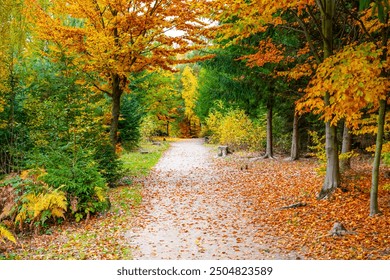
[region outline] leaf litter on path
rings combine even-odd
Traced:
[[[379,195],[383,215],[372,218],[368,217],[370,177],[370,166],[365,162],[356,160],[351,171],[343,176],[343,190],[338,189],[330,200],[318,201],[317,196],[324,178],[315,172],[317,165],[314,159],[304,159],[294,162],[282,160],[262,160],[254,162],[235,156],[224,158],[215,158],[200,140],[186,140],[174,144],[144,183],[143,193],[144,203],[138,217],[140,227],[130,229],[126,235],[132,248],[134,259],[390,259],[390,193],[382,188]],[[330,236],[329,232],[335,222],[342,222],[353,234],[337,237]],[[381,178],[382,185],[388,184],[390,179]],[[285,206],[300,205],[294,208]]]
[[[231,180],[233,169],[226,167],[220,167],[213,160],[209,149],[202,145],[202,141],[198,139],[191,139],[174,143],[157,165],[144,184],[143,191],[143,205],[138,218],[140,227],[129,230],[126,235],[129,240],[135,259],[260,259],[287,258],[269,250],[268,245],[254,242],[255,234],[261,228],[250,222],[254,213],[249,204],[251,202],[241,194],[242,186]]]

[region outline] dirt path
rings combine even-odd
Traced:
[[[144,199],[138,222],[141,226],[135,228],[125,233],[132,247],[134,259],[185,259],[189,260],[202,259],[269,259],[273,257],[268,254],[268,249],[260,244],[253,242],[254,233],[258,230],[246,219],[252,215],[249,202],[244,200],[236,186],[225,183],[230,170],[217,170],[217,166],[213,162],[212,155],[199,139],[193,139],[175,142],[162,158],[146,181],[144,187]]]

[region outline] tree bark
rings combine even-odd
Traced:
[[[318,199],[323,199],[328,197],[340,184],[339,165],[337,138],[337,128],[331,125],[329,121],[325,123],[326,146],[326,155],[327,159],[326,174],[323,186],[318,196]],[[333,22],[335,14],[335,0],[319,0],[317,2],[321,12],[323,41],[324,55],[324,59],[332,55],[333,51]],[[330,94],[326,92],[324,99],[325,106],[329,106]]]
[[[292,139],[291,152],[291,160],[295,160],[299,159],[299,116],[296,114],[294,114],[293,125]]]
[[[372,181],[370,195],[370,217],[380,213],[378,205],[378,191],[379,175],[379,171],[381,156],[384,133],[384,130],[386,106],[386,100],[380,100],[380,104],[378,120],[378,129],[376,141],[376,146],[374,159],[372,171]]]
[[[387,92],[386,98],[379,101],[378,125],[378,129],[377,133],[375,154],[374,159],[372,171],[372,181],[370,193],[370,217],[380,213],[378,205],[378,195],[379,173],[380,163],[381,157],[384,134],[384,129],[386,118],[386,107],[388,95]],[[389,37],[389,27],[382,27],[382,46],[387,46]],[[381,60],[386,61],[388,57],[388,50],[389,49],[385,48],[382,55]],[[381,74],[384,77],[389,78],[389,74],[384,67]],[[389,22],[389,18],[387,15],[386,21],[383,23],[388,24]]]
[[[113,76],[112,74],[112,97],[111,95],[112,101],[111,123],[110,126],[110,138],[111,144],[115,150],[115,148],[118,142],[118,133],[119,121],[121,102],[121,98],[123,91],[121,87],[121,80],[119,75],[118,74],[114,74]]]
[[[343,137],[342,148],[341,153],[344,154],[349,153],[351,150],[352,136],[350,132],[348,127],[345,124],[344,126],[343,133]],[[351,158],[349,157],[347,158],[345,158],[340,161],[340,168],[342,172],[343,172],[350,169],[351,167]]]
[[[272,104],[268,104],[267,107],[267,126],[266,145],[266,153],[264,156],[264,158],[273,158],[273,135],[272,126],[273,108]]]
[[[337,138],[337,130],[335,126],[331,126],[329,122],[326,122],[326,147],[325,145],[327,160],[326,173],[325,180],[319,195],[318,194],[318,199],[323,199],[328,198],[331,193],[339,186],[340,180],[339,164]]]

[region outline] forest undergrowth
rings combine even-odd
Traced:
[[[0,259],[53,260],[66,260],[70,259],[81,260],[107,260],[132,259],[131,251],[124,236],[126,231],[133,226],[134,218],[138,212],[138,208],[142,200],[142,187],[141,182],[169,146],[168,142],[163,142],[156,146],[151,143],[143,143],[139,149],[132,152],[123,152],[121,158],[126,175],[120,180],[118,187],[110,189],[109,195],[111,206],[110,210],[92,216],[88,219],[78,222],[66,219],[63,223],[45,228],[39,235],[32,232],[22,232],[17,235],[17,243],[8,242],[0,244]]]
[[[246,217],[257,229],[254,240],[265,245],[268,254],[283,258],[312,259],[320,260],[329,259],[378,259],[385,260],[390,259],[390,193],[388,187],[390,180],[382,169],[379,203],[382,214],[374,217],[369,217],[369,202],[371,159],[353,158],[352,169],[342,176],[342,185],[329,200],[316,200],[324,178],[316,172],[318,165],[315,159],[301,159],[297,161],[287,161],[281,158],[275,159],[262,159],[253,161],[236,153],[225,158],[214,158],[215,167],[224,177],[221,187],[228,188],[232,200],[237,192],[250,201],[250,217]],[[93,216],[86,221],[77,222],[68,222],[50,227],[42,235],[28,234],[19,235],[16,245],[11,242],[0,244],[1,259],[99,259],[103,260],[120,259],[132,259],[132,252],[124,234],[141,219],[133,219],[138,213],[142,198],[142,179],[139,178],[132,183],[111,190],[110,195],[112,206],[108,212]],[[340,236],[332,235],[331,230],[336,222],[341,223],[346,229]]]

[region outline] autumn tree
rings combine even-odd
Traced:
[[[200,124],[200,121],[198,117],[195,112],[196,103],[198,98],[198,82],[197,78],[194,74],[192,69],[188,66],[186,66],[183,71],[181,76],[181,80],[182,88],[181,94],[184,101],[184,112],[185,116],[189,123],[189,127],[190,131],[189,132],[190,136],[194,135],[198,129]],[[192,127],[195,127],[193,132]]]
[[[384,133],[385,116],[389,85],[388,80],[388,73],[387,54],[389,30],[387,26],[389,18],[389,4],[384,1],[374,1],[370,7],[370,1],[361,1],[361,12],[357,14],[357,10],[350,11],[349,15],[355,20],[355,28],[358,28],[360,40],[346,46],[341,50],[324,60],[317,70],[316,74],[306,92],[303,103],[314,111],[322,114],[324,119],[334,126],[341,120],[345,120],[346,126],[358,133],[364,133],[369,131],[377,135],[375,154],[372,173],[372,182],[370,204],[370,215],[373,216],[379,212],[377,200],[379,169]],[[377,112],[376,127],[361,126],[362,123],[368,123],[362,119],[368,113]],[[325,91],[328,96],[328,103],[324,105],[316,101]]]
[[[90,81],[95,90],[106,93],[112,101],[110,136],[111,145],[115,146],[118,140],[118,123],[120,112],[121,95],[128,90],[129,74],[157,67],[170,69],[173,64],[191,61],[178,59],[176,54],[181,54],[198,49],[207,43],[204,39],[207,23],[202,20],[204,2],[184,0],[145,0],[139,1],[111,0],[107,1],[97,0],[80,1],[76,0],[55,0],[47,7],[40,6],[38,1],[29,0],[36,21],[39,38],[51,42],[50,47],[61,55],[70,55],[76,57],[74,62],[80,70],[89,73],[91,77]],[[172,34],[176,29],[178,34]]]
[[[259,0],[257,1],[236,1],[233,8],[224,9],[224,4],[218,6],[217,10],[224,10],[220,14],[220,18],[225,20],[225,36],[222,38],[232,38],[236,41],[254,34],[267,31],[270,28],[285,28],[299,33],[303,35],[307,43],[314,60],[313,69],[333,54],[335,50],[338,50],[353,41],[353,35],[356,29],[350,28],[353,17],[349,12],[357,7],[356,3],[338,2],[331,0],[301,0],[284,2],[278,1]],[[336,126],[325,120],[326,148],[327,166],[325,179],[322,188],[318,197],[320,199],[328,197],[340,184],[339,167],[338,147],[337,142]],[[330,105],[330,94],[324,90],[321,97],[315,100],[319,104]],[[336,27],[340,32],[334,32]],[[234,17],[239,19],[234,21]]]
[[[380,158],[381,158],[384,134],[386,113],[386,106],[388,101],[390,84],[389,83],[389,58],[388,54],[390,30],[389,24],[390,18],[390,2],[385,0],[381,1],[372,1],[375,3],[371,7],[377,9],[377,19],[373,21],[379,22],[380,27],[379,29],[380,39],[376,46],[382,49],[382,53],[380,57],[383,64],[381,71],[380,77],[384,79],[387,83],[387,87],[385,91],[378,95],[379,103],[378,122],[375,154],[372,172],[372,181],[370,195],[370,215],[373,216],[379,213],[378,200],[378,189]],[[370,1],[361,1],[361,7],[362,9],[366,8]]]

